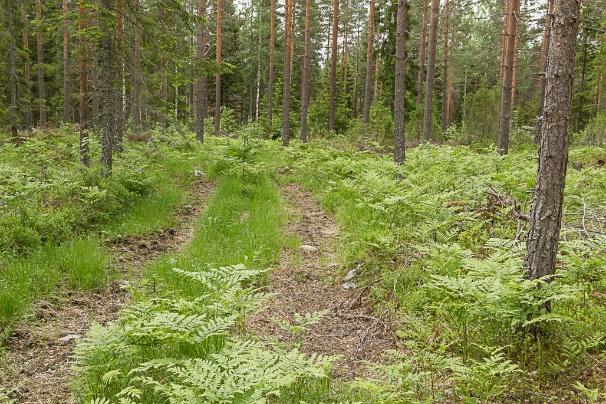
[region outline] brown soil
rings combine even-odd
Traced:
[[[92,322],[104,324],[116,318],[118,312],[129,300],[129,279],[137,279],[142,266],[166,252],[178,250],[190,243],[193,236],[195,220],[201,213],[213,189],[213,184],[201,178],[193,186],[191,204],[182,207],[176,213],[178,224],[174,228],[166,229],[144,236],[131,236],[109,241],[108,246],[113,258],[112,269],[118,276],[105,290],[89,292],[76,292],[62,288],[46,298],[35,303],[30,317],[20,322],[5,342],[6,360],[0,369],[0,393],[7,393],[19,403],[75,403],[70,384],[73,378],[71,358],[76,341],[87,332]]]
[[[274,338],[289,345],[301,344],[301,351],[342,356],[334,367],[334,376],[347,381],[367,374],[366,361],[382,362],[386,349],[397,348],[391,325],[387,319],[378,317],[371,309],[364,288],[343,289],[342,274],[336,261],[336,244],[340,229],[332,218],[324,213],[312,195],[295,185],[290,185],[282,189],[283,198],[290,204],[289,220],[286,231],[300,240],[303,247],[296,249],[286,249],[282,252],[279,267],[270,274],[268,291],[275,294],[267,309],[247,319],[247,330],[267,337]],[[295,313],[302,314],[323,311],[327,311],[320,322],[307,328],[301,335],[297,336],[283,329],[279,324],[293,321]],[[358,281],[354,276],[353,283]]]

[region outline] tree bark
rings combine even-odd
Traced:
[[[373,76],[373,88],[372,99],[375,100],[378,98],[379,88],[378,84],[379,84],[380,62],[381,62],[380,57],[381,56],[377,56],[375,59],[374,73]]]
[[[79,14],[78,27],[80,32],[79,41],[79,138],[80,160],[86,166],[90,166],[90,158],[88,141],[87,122],[87,92],[86,88],[87,80],[87,53],[86,40],[83,33],[86,29],[86,19],[85,0],[79,0],[78,7]]]
[[[41,28],[38,28],[36,36],[37,40],[37,62],[38,84],[39,121],[39,126],[45,127],[47,123],[46,96],[45,74],[44,59],[43,37]],[[36,18],[40,24],[42,20],[42,5],[41,0],[36,0]]]
[[[583,45],[582,62],[580,74],[581,84],[580,82],[579,100],[579,104],[577,110],[577,115],[575,125],[575,131],[581,130],[582,125],[583,113],[585,97],[586,71],[587,65],[587,51],[588,43],[587,32],[584,33]]]
[[[363,125],[368,126],[370,116],[372,83],[372,73],[374,30],[375,0],[370,0],[369,3],[368,24],[367,39],[366,73],[365,84],[363,114]]]
[[[31,98],[31,89],[32,85],[31,80],[31,57],[29,49],[29,21],[27,15],[27,6],[25,6],[23,12],[23,25],[22,44],[24,56],[24,79],[27,90],[24,95],[25,103],[24,110],[25,114],[26,126],[28,132],[31,132],[33,125],[33,118]],[[12,5],[14,0],[10,0]]]
[[[500,59],[500,70],[499,81],[502,82],[503,78],[504,71],[504,67],[506,63],[507,48],[508,44],[507,39],[510,28],[511,6],[511,0],[505,0],[504,15],[503,33],[501,58]]]
[[[123,151],[123,143],[124,123],[125,119],[124,112],[124,97],[123,93],[124,85],[124,52],[123,35],[124,31],[123,22],[122,0],[116,0],[115,4],[116,22],[116,57],[117,61],[115,91],[115,121],[114,144],[115,150],[119,152]]]
[[[274,74],[274,57],[275,27],[275,0],[270,0],[270,21],[269,44],[269,64],[268,71],[269,69],[268,80],[268,119],[270,128],[272,127],[273,115],[273,97],[275,77]]]
[[[215,78],[215,111],[214,128],[216,136],[220,134],[221,124],[220,120],[221,110],[221,75],[220,71],[222,60],[222,46],[221,17],[222,9],[221,0],[216,0],[216,61],[215,59],[217,71]]]
[[[525,262],[528,278],[535,279],[554,274],[561,224],[563,198],[568,157],[569,135],[568,131],[570,122],[572,86],[575,60],[576,38],[578,32],[580,0],[555,0],[549,52],[547,56],[547,76],[544,117],[541,123],[541,135],[537,179],[530,216],[530,226],[526,242],[527,248]]]
[[[549,52],[552,20],[554,0],[548,0],[548,7],[545,19],[544,31],[540,64],[539,81],[539,99],[537,123],[537,129],[535,133],[535,143],[539,144],[539,136],[540,122],[542,119],[544,112],[544,105],[546,86],[546,78],[547,56]]]
[[[339,16],[339,0],[333,0],[332,25],[331,62],[331,71],[329,83],[329,100],[328,123],[328,130],[330,131],[334,130],[335,112],[336,86],[337,56],[338,47],[337,49]]]
[[[354,118],[358,116],[358,86],[359,68],[360,46],[361,45],[359,28],[357,34],[356,49],[354,67],[353,87],[352,89],[353,93],[352,110],[352,114]]]
[[[424,113],[423,128],[425,141],[430,141],[432,136],[433,94],[433,90],[435,78],[435,70],[436,52],[439,17],[439,10],[440,0],[432,0],[431,27],[429,41],[426,82],[426,86],[424,108]]]
[[[113,156],[113,133],[116,109],[114,105],[115,98],[113,92],[113,82],[115,75],[113,70],[114,56],[114,52],[111,29],[113,24],[105,19],[101,19],[99,23],[101,27],[101,39],[99,49],[99,57],[100,61],[99,66],[100,73],[99,90],[99,98],[101,109],[100,121],[103,133],[102,138],[101,162],[103,167],[104,175],[110,176],[112,172]],[[110,13],[112,9],[112,0],[100,0],[100,6],[105,12]]]
[[[518,16],[516,12],[519,8],[520,0],[511,0],[510,7],[509,28],[506,37],[506,42],[507,50],[503,68],[502,92],[501,96],[500,117],[499,146],[499,152],[502,156],[508,153],[510,128],[512,105],[512,87],[513,69],[515,42],[515,38],[517,34],[517,22]]]
[[[343,46],[343,91],[347,94],[348,85],[349,51],[349,40],[350,12],[349,7],[348,0],[345,0],[345,5],[343,13],[344,15],[343,33],[344,37]]]
[[[308,117],[309,95],[309,75],[310,53],[310,44],[311,40],[310,36],[311,26],[311,0],[306,0],[305,13],[304,44],[304,55],[301,88],[301,132],[300,136],[303,143],[307,142],[308,133]]]
[[[71,109],[70,105],[71,91],[70,87],[69,50],[69,22],[68,18],[69,14],[69,5],[68,0],[63,0],[62,4],[63,16],[63,121],[68,123],[71,119]]]
[[[405,26],[406,0],[398,0],[398,4],[396,22],[396,54],[395,77],[394,102],[394,134],[395,144],[394,159],[397,164],[403,164],[405,157],[405,147],[404,130],[405,124],[404,120],[405,98]]]
[[[9,68],[9,80],[10,103],[8,112],[11,135],[14,141],[18,142],[17,111],[18,107],[17,102],[17,79],[15,34],[14,23],[14,7],[13,0],[7,0],[7,27],[8,35],[7,56]]]
[[[417,79],[417,97],[416,99],[417,105],[420,105],[423,98],[423,86],[425,79],[425,65],[426,53],[427,33],[427,29],[429,21],[428,11],[429,9],[429,0],[423,0],[424,7],[423,12],[423,18],[421,24],[421,30],[419,42],[419,69]]]
[[[200,142],[204,142],[204,121],[206,117],[207,105],[207,77],[204,71],[203,73],[198,73],[199,77],[196,83],[196,112],[195,131],[197,140]],[[198,16],[205,21],[199,23],[197,35],[197,56],[203,68],[206,69],[206,49],[207,45],[206,32],[206,14],[207,4],[206,0],[199,0],[198,9]]]
[[[444,21],[443,44],[443,60],[442,83],[441,113],[441,125],[442,131],[446,131],[449,125],[448,96],[450,90],[448,81],[449,63],[448,65],[449,57],[449,0],[446,0],[444,8]]]
[[[290,74],[291,70],[290,66],[291,60],[291,51],[290,49],[292,45],[291,36],[291,28],[290,30],[292,13],[291,14],[293,0],[286,0],[285,8],[285,34],[284,55],[283,78],[283,88],[282,111],[282,139],[284,147],[289,145],[289,124],[290,96]]]
[[[518,74],[519,62],[518,51],[520,39],[520,29],[516,28],[516,33],[514,43],[513,51],[512,74],[512,99],[511,101],[512,109],[514,109],[517,102],[517,95],[518,93],[517,89],[518,85]],[[521,2],[518,2],[516,11],[514,10],[516,17],[516,27],[519,19]]]
[[[142,130],[142,111],[141,88],[142,84],[141,57],[141,44],[142,30],[139,23],[134,23],[134,59],[132,77],[133,75],[132,92],[133,94],[131,103],[132,107],[131,111],[133,118],[134,125],[138,130]],[[138,16],[140,12],[140,0],[134,0],[134,7],[136,15]]]

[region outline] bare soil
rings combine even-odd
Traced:
[[[193,237],[195,220],[201,214],[215,186],[207,180],[200,177],[192,188],[190,204],[182,207],[176,212],[178,223],[174,228],[164,229],[145,236],[130,236],[108,241],[107,246],[112,255],[112,269],[116,274],[116,280],[103,290],[88,292],[77,292],[62,288],[46,298],[35,303],[30,316],[17,324],[5,343],[6,357],[0,368],[0,392],[8,393],[19,403],[75,403],[71,388],[73,377],[71,358],[76,341],[84,335],[94,321],[103,325],[116,318],[118,312],[129,300],[129,283],[138,277],[142,267],[162,254],[180,249],[189,244]]]
[[[283,250],[278,267],[269,276],[268,292],[275,294],[267,309],[247,319],[247,330],[265,337],[274,338],[288,345],[300,345],[302,351],[327,355],[339,355],[341,359],[333,367],[334,377],[343,380],[349,380],[368,375],[367,362],[383,362],[385,350],[396,348],[396,342],[389,319],[378,316],[372,311],[365,288],[355,287],[347,290],[343,286],[343,272],[337,263],[337,243],[340,229],[332,217],[324,213],[314,197],[296,185],[289,185],[282,188],[282,197],[289,205],[289,218],[286,229],[287,234],[297,237],[301,243],[301,248]],[[318,323],[309,327],[300,335],[294,335],[279,323],[292,322],[296,312],[302,315],[326,310],[327,312]],[[356,276],[350,281],[355,284]]]

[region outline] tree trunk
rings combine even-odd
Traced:
[[[377,56],[375,60],[374,72],[373,76],[373,92],[372,99],[375,100],[378,98],[379,89],[378,85],[379,83],[380,63],[380,56]]]
[[[38,83],[38,92],[39,114],[39,126],[45,127],[47,123],[46,96],[45,76],[44,57],[43,38],[41,29],[39,26],[36,34],[37,40],[37,61]],[[36,0],[36,18],[40,24],[42,20],[42,5],[41,0]]]
[[[115,75],[113,71],[114,53],[111,28],[113,24],[105,19],[100,19],[99,23],[101,27],[101,39],[99,49],[99,57],[100,61],[99,66],[100,73],[99,90],[99,98],[101,109],[100,119],[103,133],[102,138],[101,162],[106,176],[111,175],[113,159],[113,133],[116,109],[114,105],[115,98],[113,92],[113,82]],[[112,0],[100,0],[101,9],[105,12],[110,13],[112,9]]]
[[[63,121],[66,122],[70,121],[71,115],[70,101],[71,95],[69,72],[69,22],[68,18],[69,12],[69,5],[68,0],[63,0],[62,4],[63,16]]]
[[[270,0],[270,21],[269,44],[269,60],[268,95],[268,119],[270,128],[272,127],[273,115],[273,101],[274,83],[275,79],[274,74],[274,53],[275,31],[275,0]]]
[[[196,83],[196,112],[195,131],[197,140],[200,142],[204,142],[204,121],[206,117],[207,105],[207,77],[204,71],[203,73],[198,73],[199,77]],[[206,69],[206,48],[207,44],[206,33],[206,14],[207,4],[206,0],[199,0],[198,9],[198,15],[204,21],[198,25],[197,40],[197,56],[201,65]]]
[[[23,12],[23,25],[22,44],[24,56],[24,77],[25,85],[27,89],[24,95],[25,103],[24,110],[27,130],[31,132],[33,125],[33,117],[31,99],[31,57],[29,49],[29,21],[27,15],[27,6],[25,6]],[[11,4],[13,4],[13,0],[11,0]]]
[[[303,143],[307,142],[308,121],[309,91],[309,75],[310,53],[310,48],[311,14],[311,0],[306,0],[305,13],[304,44],[304,55],[302,76],[301,85],[301,132],[300,136]]]
[[[547,56],[549,52],[553,11],[554,4],[554,0],[548,0],[548,9],[546,14],[542,47],[540,67],[539,78],[539,103],[538,108],[537,129],[535,133],[535,143],[539,143],[539,137],[540,123],[542,119],[544,111],[544,105],[546,85],[546,78]]]
[[[424,108],[424,118],[423,123],[424,137],[425,141],[430,141],[432,136],[433,95],[433,91],[435,76],[435,72],[436,50],[438,29],[439,17],[439,10],[440,0],[432,0],[431,27],[429,40],[427,68],[425,97]]]
[[[329,84],[329,100],[328,123],[328,130],[330,131],[334,130],[335,112],[336,86],[337,58],[338,25],[339,15],[339,0],[333,0],[332,27],[331,62],[331,70]]]
[[[11,135],[15,141],[18,141],[17,112],[17,84],[16,53],[14,21],[14,9],[13,0],[7,0],[7,30],[8,38],[7,53],[9,72],[8,82],[9,80],[10,103],[8,111]]]
[[[90,158],[88,142],[87,121],[87,95],[86,91],[87,77],[87,57],[88,59],[85,36],[81,34],[86,30],[86,19],[85,0],[79,0],[78,6],[79,14],[78,26],[80,35],[79,38],[79,120],[79,138],[80,158],[82,163],[86,166],[90,166]]]
[[[511,104],[514,109],[517,102],[518,72],[519,65],[518,51],[520,39],[520,32],[517,28],[514,43],[513,53],[512,72],[512,99]],[[514,10],[516,17],[516,27],[519,20],[520,12],[520,2],[518,2],[516,11]]]
[[[500,114],[499,148],[499,152],[502,156],[508,153],[510,127],[512,104],[512,85],[515,39],[517,32],[517,20],[518,16],[516,12],[519,8],[520,0],[511,0],[510,7],[509,29],[506,35],[506,42],[507,50],[505,59],[502,86]]]
[[[134,125],[138,130],[142,130],[142,121],[141,90],[142,82],[141,59],[141,38],[142,34],[140,24],[135,22],[134,27],[134,57],[133,70],[132,74],[133,78],[132,91],[133,95],[131,103],[132,107],[131,111],[133,118]],[[139,0],[134,0],[134,7],[136,15],[138,16],[140,11],[140,5]]]
[[[114,145],[115,149],[120,152],[123,150],[124,114],[124,98],[123,94],[124,82],[124,52],[123,35],[124,31],[123,24],[122,0],[116,0],[115,4],[116,22],[116,55],[117,61],[115,91],[115,107],[116,111],[115,116],[115,122]]]
[[[584,36],[583,45],[582,62],[580,76],[581,81],[580,85],[579,98],[579,103],[577,111],[577,115],[575,127],[575,131],[581,130],[582,125],[583,113],[585,97],[586,71],[587,65],[587,53],[588,41],[587,34],[585,31]]]
[[[358,86],[359,68],[360,46],[360,34],[359,29],[357,33],[356,50],[354,66],[353,89],[352,113],[354,118],[358,116]]]
[[[502,82],[503,78],[504,71],[504,67],[506,63],[508,40],[507,42],[508,34],[510,29],[511,13],[511,0],[505,0],[505,5],[503,30],[502,49],[500,61],[500,70],[499,81]]]
[[[419,68],[417,80],[417,100],[416,98],[417,105],[420,105],[423,98],[423,86],[425,79],[425,65],[426,53],[427,33],[427,29],[429,21],[428,11],[429,9],[429,0],[423,0],[424,5],[420,37],[419,42]]]
[[[394,132],[395,146],[394,159],[397,164],[403,164],[405,157],[404,125],[405,93],[405,24],[406,0],[398,0],[398,4],[396,22],[396,53],[395,76],[394,103]]]
[[[572,87],[579,17],[580,1],[566,0],[555,0],[550,47],[547,57],[547,76],[544,117],[541,123],[541,135],[537,179],[530,216],[530,226],[526,242],[527,248],[525,262],[528,278],[535,279],[554,274],[561,225],[562,209],[568,154]]]
[[[363,112],[363,125],[368,126],[370,114],[372,82],[372,68],[374,33],[375,0],[370,0],[369,3],[368,24],[367,39],[366,74],[365,81],[364,101]]]
[[[221,125],[220,121],[221,109],[221,76],[220,69],[222,61],[221,57],[222,49],[221,15],[222,9],[221,0],[216,0],[216,64],[217,72],[215,76],[215,111],[214,128],[216,136],[220,134]]]
[[[450,89],[448,83],[448,75],[449,67],[448,63],[449,55],[449,0],[445,1],[444,11],[443,54],[442,88],[441,109],[441,125],[442,131],[446,131],[449,125],[448,96]]]
[[[345,0],[344,15],[343,33],[344,37],[343,46],[343,93],[347,94],[348,85],[348,81],[349,45],[349,29],[350,13],[349,9],[348,0]]]
[[[283,78],[283,88],[282,111],[282,139],[284,147],[289,145],[289,121],[290,99],[290,72],[291,54],[290,47],[292,46],[291,35],[291,29],[290,29],[292,13],[291,14],[293,0],[286,0],[285,9],[285,32],[284,55]]]

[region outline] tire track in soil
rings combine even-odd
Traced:
[[[61,289],[34,304],[29,321],[20,321],[5,342],[6,358],[0,369],[0,392],[10,392],[18,403],[59,403],[64,404],[75,403],[71,384],[73,373],[71,357],[75,346],[75,341],[85,334],[93,321],[104,325],[116,318],[119,310],[129,302],[128,279],[135,280],[140,277],[143,266],[165,253],[179,250],[189,244],[193,238],[196,219],[201,215],[214,189],[214,184],[205,178],[196,179],[190,192],[192,202],[176,210],[177,224],[174,228],[164,229],[145,236],[130,236],[111,240],[106,244],[111,256],[111,270],[120,274],[117,279],[102,291],[82,292]]]
[[[280,259],[279,266],[269,274],[267,291],[276,294],[266,309],[247,318],[247,331],[291,345],[301,342],[301,351],[308,353],[320,353],[326,355],[339,355],[343,357],[333,366],[333,375],[340,380],[349,380],[367,375],[366,361],[381,362],[385,360],[384,350],[396,348],[396,342],[389,320],[376,317],[366,297],[364,288],[344,289],[335,257],[339,232],[338,226],[332,217],[324,213],[315,198],[299,186],[290,184],[281,189],[282,196],[288,205],[288,219],[286,233],[297,237],[302,242],[299,251],[283,249]],[[295,337],[276,324],[276,319],[292,321],[295,313],[305,314],[323,310],[328,311],[319,323],[309,327],[300,337]]]

